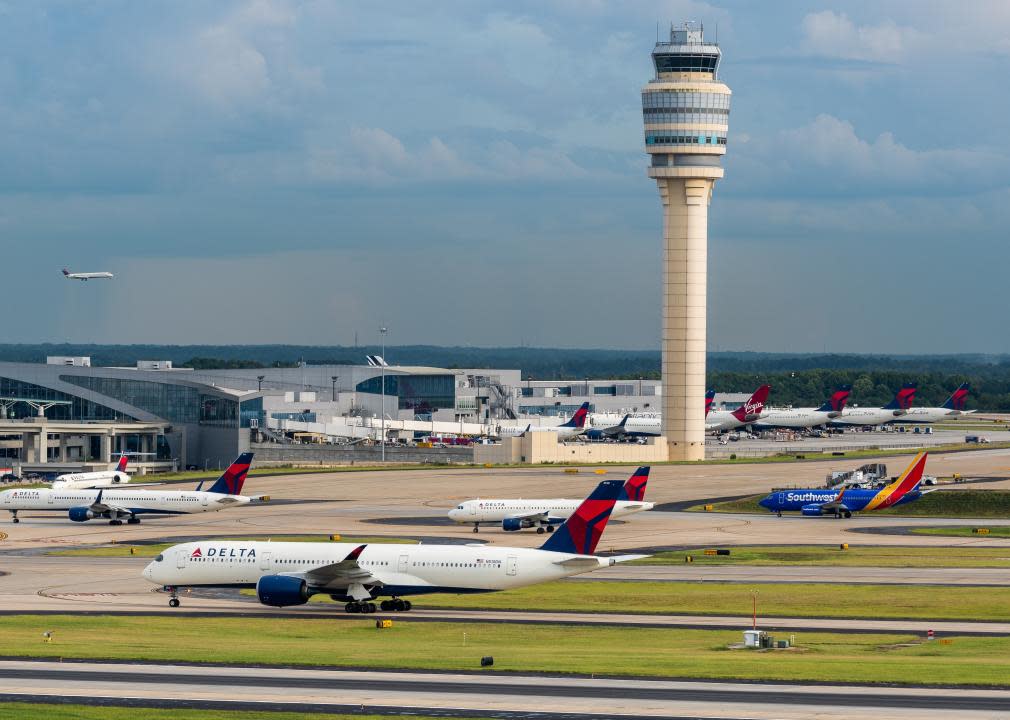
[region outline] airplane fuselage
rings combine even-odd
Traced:
[[[65,488],[38,488],[34,489],[14,489],[0,492],[0,511],[57,511],[66,512],[74,508],[88,508],[96,502],[101,491],[100,502],[126,509],[132,515],[149,514],[186,514],[221,510],[251,502],[249,497],[200,491],[100,490]]]
[[[501,522],[508,518],[532,515],[536,513],[542,513],[552,520],[562,521],[570,517],[583,501],[570,499],[523,500],[519,499],[478,499],[465,502],[448,512],[448,517],[455,522],[462,524]],[[611,514],[611,520],[654,508],[654,503],[641,501],[619,500],[615,504]]]
[[[772,512],[802,511],[805,507],[830,503],[840,495],[838,489],[798,489],[778,491],[770,494],[759,503]],[[867,508],[881,493],[881,489],[846,489],[842,497],[842,501],[849,512],[858,512]],[[898,500],[886,506],[891,507],[919,499],[923,494],[917,489],[904,494]]]

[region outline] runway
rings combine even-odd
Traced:
[[[738,683],[514,674],[357,671],[351,670],[76,662],[0,661],[0,694],[32,699],[42,694],[85,698],[128,697],[137,700],[186,702],[189,707],[200,707],[202,702],[226,703],[236,698],[247,707],[254,702],[263,709],[280,710],[302,705],[311,697],[311,707],[333,711],[335,706],[380,706],[418,712],[432,708],[485,717],[488,711],[557,713],[572,717],[693,717],[752,718],[835,717],[936,717],[955,710],[960,718],[1010,712],[1010,691],[948,688],[876,687],[840,684]]]

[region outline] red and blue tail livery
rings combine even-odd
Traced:
[[[705,416],[707,417],[711,409],[714,400],[715,394],[715,390],[711,389],[706,392],[705,397]]]
[[[846,404],[850,396],[852,387],[851,385],[843,385],[838,387],[828,400],[816,411],[830,413],[841,414],[844,410]]]
[[[650,470],[650,466],[643,466],[638,468],[632,476],[626,481],[618,498],[618,501],[627,501],[640,502],[644,500]]]
[[[128,457],[125,453],[120,456],[116,469],[117,472],[126,472],[128,461]]]
[[[900,411],[906,411],[912,408],[917,388],[917,383],[906,383],[898,391],[895,396],[889,404],[884,406],[884,409]]]
[[[624,483],[619,480],[602,481],[593,492],[578,508],[550,537],[540,549],[555,552],[588,555],[594,553],[618,498],[624,487]]]
[[[578,428],[583,428],[585,427],[590,405],[590,402],[584,402],[567,422],[559,427]]]
[[[208,492],[232,495],[240,495],[253,459],[253,452],[248,452],[240,455],[224,472],[210,488]],[[201,482],[197,489],[201,488],[203,483]]]
[[[964,411],[967,397],[971,389],[969,383],[965,382],[960,385],[945,402],[941,407],[951,410]]]

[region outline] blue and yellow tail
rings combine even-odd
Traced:
[[[541,547],[542,550],[585,555],[594,553],[617,500],[625,484],[618,480],[608,480],[600,483],[594,491],[552,535]]]

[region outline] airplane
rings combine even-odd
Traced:
[[[753,423],[763,417],[763,409],[771,388],[769,385],[761,385],[742,406],[732,411],[723,410],[707,412],[705,430],[718,432],[735,429]],[[705,408],[709,407],[708,400]]]
[[[619,424],[605,428],[588,430],[584,433],[584,437],[591,440],[601,440],[610,438],[619,439],[626,437],[657,437],[661,435],[661,418],[652,416],[648,417],[634,417],[629,414],[624,416]],[[715,390],[708,390],[705,396],[705,417],[709,415],[715,394]]]
[[[817,408],[797,408],[786,410],[770,410],[751,426],[756,430],[787,428],[796,429],[810,428],[825,425],[833,419],[841,416],[851,391],[851,385],[844,385],[839,387],[823,405]]]
[[[68,279],[87,281],[93,279],[110,279],[114,278],[114,274],[106,271],[98,272],[72,272],[65,268],[62,271],[63,275]]]
[[[540,548],[503,547],[490,545],[310,543],[203,540],[175,545],[163,551],[143,570],[142,577],[170,592],[169,606],[179,607],[179,587],[255,588],[260,603],[280,607],[305,604],[314,594],[327,594],[335,601],[344,602],[347,613],[374,613],[377,608],[373,600],[380,596],[393,598],[380,602],[382,611],[409,611],[412,603],[403,596],[436,593],[467,593],[492,592],[557,580],[644,557],[640,554],[605,557],[593,555],[624,485],[620,480],[602,481],[582,504]]]
[[[975,412],[974,410],[965,410],[965,402],[971,389],[969,383],[965,382],[960,385],[940,407],[925,407],[909,408],[905,414],[895,419],[895,423],[931,423],[954,418]]]
[[[131,483],[131,476],[126,473],[128,459],[128,455],[124,453],[120,458],[115,469],[102,471],[63,474],[56,477],[51,486],[54,489],[92,489],[107,488],[129,484],[133,488],[154,485],[161,483]]]
[[[567,422],[556,426],[543,426],[533,427],[531,423],[524,429],[501,427],[498,434],[502,437],[516,437],[521,436],[528,432],[556,432],[560,441],[578,436],[584,432],[589,410],[590,402],[584,402]]]
[[[504,531],[513,531],[535,527],[538,534],[554,532],[554,525],[563,523],[580,505],[581,501],[566,499],[534,500],[512,499],[476,499],[463,502],[448,512],[449,519],[460,524],[474,524],[473,532],[478,533],[480,523],[500,523]],[[651,467],[644,466],[637,469],[626,482],[610,517],[617,518],[653,508],[655,504],[643,501]]]
[[[830,425],[837,427],[845,427],[886,424],[907,413],[912,407],[917,387],[916,383],[905,383],[897,392],[891,402],[881,408],[845,408],[841,415],[831,420]]]
[[[760,501],[759,505],[781,516],[783,511],[800,511],[803,516],[811,517],[828,515],[850,518],[853,512],[863,512],[886,508],[914,501],[933,490],[921,490],[924,469],[928,453],[921,451],[897,479],[881,488],[862,489],[858,488],[830,489],[821,488],[813,489],[784,490],[772,492]]]
[[[122,518],[127,518],[127,524],[139,524],[141,514],[184,514],[222,510],[266,498],[242,496],[240,493],[252,461],[253,453],[243,453],[233,462],[207,491],[202,491],[203,481],[192,491],[153,491],[149,490],[52,488],[14,489],[0,492],[0,510],[10,511],[14,524],[19,522],[18,511],[66,511],[71,521],[82,522],[97,518],[109,519],[109,525],[123,525]]]

